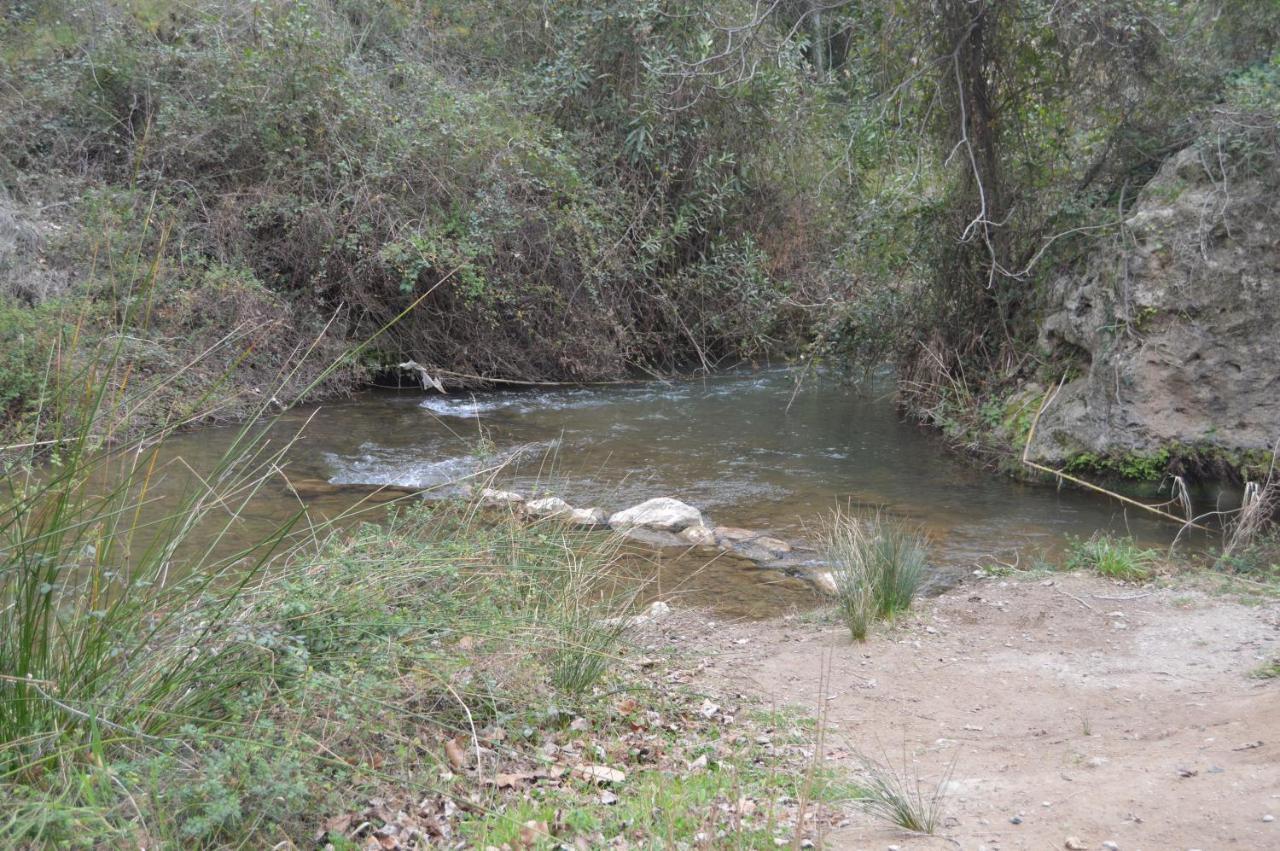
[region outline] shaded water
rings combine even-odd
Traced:
[[[672,384],[657,383],[445,396],[371,391],[352,399],[286,413],[273,426],[273,440],[284,440],[310,421],[288,456],[287,472],[315,517],[336,516],[366,492],[343,485],[391,485],[431,489],[441,495],[459,492],[467,477],[505,462],[496,484],[526,493],[544,489],[580,506],[597,505],[611,512],[653,496],[674,496],[697,506],[715,523],[770,531],[784,538],[810,538],[815,522],[836,505],[876,506],[924,525],[934,541],[934,559],[942,569],[969,570],[978,562],[1057,554],[1069,536],[1086,537],[1100,530],[1130,535],[1150,545],[1166,546],[1177,529],[1100,496],[1013,481],[977,469],[948,454],[932,435],[900,419],[890,399],[887,380],[857,389],[828,377],[808,377],[797,390],[794,372],[776,370]],[[736,614],[756,613],[809,596],[801,583],[727,559],[685,579],[696,567],[686,557],[662,568],[663,582]],[[213,462],[236,433],[234,429],[206,429],[175,437],[162,448],[165,455],[179,456],[196,469]],[[299,507],[299,499],[280,487],[256,497],[242,523],[246,537],[267,530]]]

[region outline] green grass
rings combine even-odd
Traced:
[[[1160,555],[1156,550],[1139,547],[1132,539],[1096,536],[1087,540],[1071,542],[1064,563],[1067,570],[1089,570],[1106,577],[1123,581],[1146,581],[1153,576],[1160,563]]]
[[[831,568],[836,587],[837,607],[853,638],[859,641],[865,640],[872,624],[878,620],[889,620],[909,609],[924,580],[928,560],[927,542],[922,534],[879,516],[853,517],[837,512],[831,518],[823,532],[822,551]]]

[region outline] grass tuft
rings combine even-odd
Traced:
[[[1064,566],[1069,570],[1090,570],[1106,577],[1123,581],[1146,581],[1154,575],[1160,559],[1159,553],[1152,549],[1140,548],[1132,539],[1095,536],[1087,540],[1071,542]]]
[[[928,557],[927,542],[923,534],[877,515],[859,518],[836,511],[822,532],[822,551],[831,566],[840,613],[855,640],[864,641],[872,623],[877,620],[888,620],[909,609],[924,581]]]
[[[869,814],[908,831],[931,835],[935,833],[941,821],[947,785],[954,770],[954,761],[933,789],[928,791],[912,765],[908,765],[905,757],[901,770],[887,761],[880,762],[864,755],[859,758],[863,777],[862,783],[854,800]]]

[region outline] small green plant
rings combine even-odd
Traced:
[[[1250,676],[1257,679],[1275,679],[1280,678],[1280,656],[1263,663],[1251,671]]]
[[[886,761],[881,762],[863,755],[859,758],[864,782],[853,799],[869,814],[908,831],[932,835],[940,824],[947,785],[954,770],[954,762],[949,766],[932,791],[927,791],[913,765],[909,765],[905,758],[901,770]]]
[[[924,580],[928,557],[926,540],[922,534],[876,515],[860,518],[836,511],[824,531],[822,549],[832,568],[839,610],[854,640],[865,641],[870,624],[876,620],[890,620],[899,613],[909,609]]]
[[[1103,535],[1096,535],[1088,540],[1071,542],[1064,565],[1069,570],[1091,570],[1109,578],[1125,581],[1145,581],[1153,575],[1159,562],[1159,554],[1156,550],[1140,548],[1131,538],[1114,538]]]

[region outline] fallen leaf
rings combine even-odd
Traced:
[[[540,838],[549,836],[549,828],[546,822],[531,820],[524,823],[521,827],[519,833],[519,842],[521,848],[530,848],[534,846]]]
[[[352,824],[353,818],[351,814],[345,814],[328,819],[325,823],[323,833],[338,836],[343,836]]]
[[[612,791],[605,790],[600,793],[599,799],[601,804],[608,806],[616,804],[618,800],[617,796]]]
[[[576,766],[573,770],[573,775],[579,779],[599,784],[612,783],[620,783],[626,780],[626,774],[622,771],[604,765],[586,764]]]
[[[638,705],[636,701],[630,697],[621,701],[616,707],[618,712],[623,715],[629,715],[636,711]]]
[[[455,739],[447,739],[444,744],[445,753],[449,762],[454,769],[462,769],[466,763],[466,758],[465,753]]]
[[[515,773],[500,773],[495,775],[491,781],[494,786],[498,788],[515,788],[519,786],[533,782],[538,776],[537,774],[525,772],[519,772]]]

